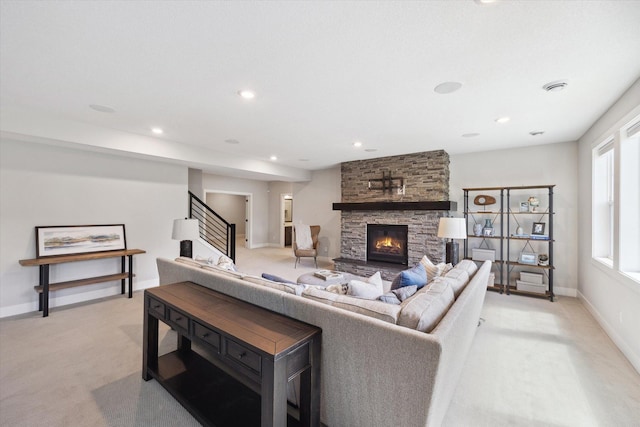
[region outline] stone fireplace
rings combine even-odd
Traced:
[[[379,270],[385,280],[392,280],[398,272],[418,263],[425,254],[433,261],[445,261],[445,241],[437,237],[437,230],[440,217],[447,216],[449,212],[457,210],[456,203],[448,201],[449,187],[449,156],[444,150],[435,151],[342,163],[342,203],[334,203],[334,210],[341,210],[341,236],[340,257],[334,260],[335,269],[363,276],[370,276]],[[406,227],[406,253],[401,263],[376,253],[373,260],[368,252],[370,239],[367,229],[381,225],[392,226],[388,231],[397,230],[396,226]],[[384,172],[385,176],[401,177],[403,186],[382,189],[374,183],[382,178]],[[386,252],[388,248],[376,252]]]

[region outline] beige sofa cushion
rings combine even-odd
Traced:
[[[188,265],[198,267],[202,267],[208,264],[206,261],[197,261],[191,258],[187,257],[179,257],[174,260],[177,262]]]
[[[211,271],[228,277],[230,277],[240,279],[242,279],[245,275],[241,273],[230,270],[225,269],[217,266],[206,265],[201,267],[205,270]]]
[[[397,324],[423,332],[431,332],[444,316],[454,302],[454,295],[453,290],[448,281],[443,278],[437,278],[432,282],[426,292],[415,295],[406,301],[406,305],[402,305],[400,314],[398,318]]]
[[[367,300],[346,295],[342,295],[327,291],[323,289],[315,287],[307,287],[301,295],[305,298],[346,310],[361,314],[395,324],[401,309],[399,305],[388,304],[381,301],[373,300]]]
[[[286,292],[290,294],[301,295],[304,289],[304,285],[292,284],[274,281],[270,280],[260,277],[249,275],[243,276],[243,280],[256,284],[266,286],[270,288]]]
[[[453,290],[456,299],[464,289],[469,281],[470,276],[468,272],[463,269],[456,268],[450,271],[443,277],[437,278],[446,280],[451,286]]]
[[[456,264],[455,268],[458,269],[466,270],[469,276],[473,276],[478,269],[477,263],[473,261],[468,259],[465,259]]]

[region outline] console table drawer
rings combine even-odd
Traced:
[[[149,310],[160,317],[160,318],[164,319],[165,315],[165,304],[161,302],[154,299],[149,299]]]
[[[168,319],[171,323],[180,328],[185,332],[189,332],[189,319],[187,316],[180,312],[169,307],[168,312]]]
[[[212,346],[219,352],[220,344],[220,335],[216,332],[202,325],[197,322],[194,322],[194,335]]]
[[[236,361],[250,369],[255,373],[260,374],[261,370],[261,356],[245,347],[231,340],[226,340],[227,346],[227,357],[228,357]]]

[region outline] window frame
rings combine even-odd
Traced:
[[[640,264],[633,265],[633,271],[621,270],[621,251],[630,248],[636,251],[640,259],[640,244],[628,246],[628,240],[621,233],[622,210],[631,205],[640,205],[640,200],[624,201],[621,197],[621,187],[630,185],[626,182],[622,183],[623,175],[627,169],[640,168],[640,157],[636,165],[634,157],[622,159],[622,150],[623,144],[629,143],[629,139],[634,139],[640,144],[640,135],[637,131],[640,127],[640,115],[636,112],[631,120],[624,121],[622,126],[615,127],[593,143],[591,153],[592,164],[591,203],[592,214],[591,229],[591,259],[593,264],[603,271],[626,284],[636,291],[640,291]],[[602,256],[604,243],[607,239],[596,235],[598,218],[603,218],[602,209],[602,204],[605,198],[610,201],[610,197],[602,197],[603,187],[607,192],[611,191],[609,185],[603,185],[597,180],[603,176],[602,166],[603,168],[602,156],[612,153],[613,173],[604,173],[605,176],[613,178],[613,203],[607,216],[610,220],[609,253],[612,257]],[[630,129],[635,129],[635,135]],[[605,167],[610,168],[609,163]]]

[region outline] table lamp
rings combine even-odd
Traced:
[[[192,240],[195,240],[199,238],[199,221],[196,219],[175,219],[173,225],[172,240],[180,240],[180,256],[192,258]]]
[[[458,263],[459,257],[459,247],[458,243],[453,241],[453,239],[467,239],[467,231],[466,220],[462,218],[442,217],[439,221],[437,237],[450,239],[446,244],[446,262],[455,265]]]

